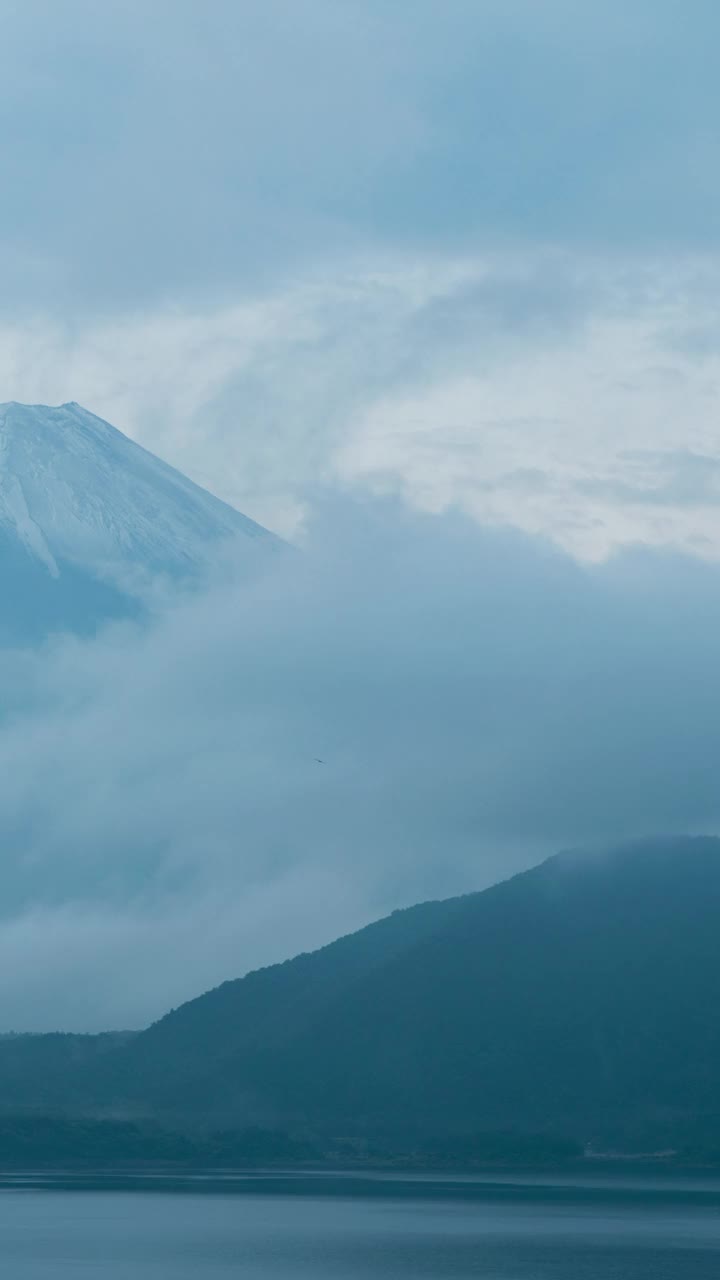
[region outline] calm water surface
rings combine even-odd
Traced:
[[[589,1280],[717,1280],[720,1276],[720,1183],[700,1180],[634,1179],[426,1178],[258,1174],[199,1178],[0,1177],[0,1261],[7,1280],[190,1280],[294,1280],[311,1276],[319,1280],[405,1280],[412,1277],[442,1280]]]

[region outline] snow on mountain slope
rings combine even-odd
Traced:
[[[8,535],[53,577],[60,577],[66,564],[132,591],[145,576],[161,572],[174,576],[201,567],[221,538],[245,538],[268,549],[279,544],[271,533],[217,499],[75,402],[55,407],[11,403],[0,405],[0,533]]]

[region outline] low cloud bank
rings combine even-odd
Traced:
[[[452,516],[425,517],[383,504],[326,509],[315,523],[308,552],[277,557],[269,574],[253,583],[225,578],[201,596],[179,601],[147,627],[117,626],[93,641],[59,641],[39,652],[6,656],[0,734],[0,838],[4,852],[0,884],[0,994],[5,1028],[138,1026],[218,981],[323,942],[399,905],[483,886],[564,846],[663,831],[717,829],[719,816],[715,767],[720,745],[720,685],[716,649],[720,620],[720,571],[711,564],[659,553],[629,552],[602,565],[584,568],[545,543]]]

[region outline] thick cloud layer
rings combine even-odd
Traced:
[[[544,544],[453,517],[419,517],[388,507],[325,511],[308,552],[279,559],[271,576],[251,585],[223,580],[204,596],[184,601],[145,629],[119,627],[93,643],[61,642],[41,655],[19,654],[5,663],[5,715],[0,738],[0,838],[3,848],[0,989],[6,1027],[138,1025],[215,982],[328,939],[400,904],[482,886],[558,847],[659,831],[715,829],[720,818],[715,764],[720,746],[720,697],[716,645],[720,615],[720,571],[697,561],[639,552],[586,569]]]
[[[633,0],[580,5],[569,0],[394,0],[217,0],[202,6],[192,0],[26,1],[4,4],[0,18],[4,63],[1,91],[3,200],[0,216],[0,297],[4,306],[35,305],[83,314],[137,308],[146,302],[234,294],[252,281],[290,274],[302,263],[373,245],[435,249],[509,240],[628,245],[717,246],[720,189],[717,164],[715,59],[720,19],[714,0],[694,0],[690,15],[679,0]]]

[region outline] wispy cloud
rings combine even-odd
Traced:
[[[342,274],[318,274],[287,288],[253,295],[231,306],[152,311],[99,324],[53,326],[43,319],[1,330],[0,381],[16,399],[79,399],[226,499],[289,537],[299,533],[316,487],[391,493],[426,511],[460,508],[483,523],[510,525],[551,538],[583,558],[596,559],[624,544],[674,545],[713,557],[720,551],[720,518],[714,485],[720,447],[714,425],[720,387],[719,265],[714,257],[631,259],[539,250],[460,258],[355,260]]]

